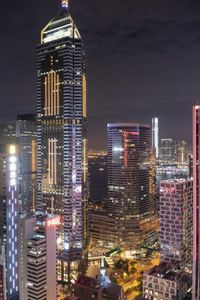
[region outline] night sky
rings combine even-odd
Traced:
[[[89,116],[88,120],[89,144],[91,148],[100,149],[106,146],[106,123],[116,121],[137,121],[150,123],[152,117],[159,116],[161,137],[171,137],[191,140],[192,120],[191,115],[192,105],[200,101],[200,1],[189,0],[70,0],[70,11],[81,33],[87,49],[88,67],[88,108]],[[0,10],[0,34],[1,38],[0,57],[0,99],[1,103],[0,116],[0,121],[15,119],[17,113],[28,113],[35,112],[36,102],[36,46],[40,40],[40,31],[44,26],[58,12],[61,0],[36,0],[32,1],[22,0],[2,0]]]

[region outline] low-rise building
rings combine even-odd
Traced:
[[[107,274],[104,262],[104,257],[102,257],[101,262],[100,270],[99,274],[97,278],[93,278],[83,275],[79,275],[74,287],[74,294],[82,300],[126,300],[126,296],[125,295],[122,287],[112,282],[109,278]]]

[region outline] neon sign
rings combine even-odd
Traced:
[[[57,226],[61,224],[61,217],[59,216],[57,216],[48,220],[47,221],[47,227],[52,227]]]

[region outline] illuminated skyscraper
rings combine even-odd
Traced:
[[[20,166],[20,211],[24,213],[24,212],[28,213],[31,211],[35,210],[36,196],[36,137],[36,124],[35,115],[31,115],[18,115],[16,123],[16,134],[17,142],[20,148],[19,154]]]
[[[17,143],[19,146],[19,156],[20,164],[19,166],[20,170],[19,179],[20,191],[19,204],[20,212],[27,212],[31,211],[35,209],[35,202],[36,194],[35,196],[36,184],[36,124],[35,115],[29,114],[19,115],[16,121],[7,122],[0,124],[0,144],[4,145],[9,144],[13,144]]]
[[[177,162],[180,164],[187,164],[189,159],[189,149],[188,145],[186,141],[182,141],[178,143],[177,146],[176,152],[177,156]]]
[[[56,241],[57,233],[57,227],[60,223],[60,216],[47,215],[37,211],[34,215],[26,216],[27,215],[21,216],[19,224],[20,230],[19,264],[19,273],[20,295],[20,300],[31,300],[35,299],[46,300],[56,300],[57,298],[56,278],[57,260],[57,245]]]
[[[0,246],[0,300],[6,300],[6,263],[5,248],[4,246]]]
[[[161,151],[160,156],[162,163],[167,164],[169,164],[175,161],[176,160],[175,153],[175,143],[173,139],[169,138],[167,139],[161,139]]]
[[[153,118],[152,121],[152,147],[156,149],[156,158],[158,158],[159,154],[159,133],[158,118]]]
[[[18,262],[18,237],[19,233],[18,231],[19,209],[19,183],[18,179],[19,175],[19,161],[18,154],[19,156],[18,147],[13,144],[11,145],[0,145],[0,210],[0,238],[2,243],[5,248],[6,260],[6,276],[7,298],[9,300],[13,300],[18,299],[19,287],[19,278],[18,274],[19,269]]]
[[[152,180],[151,176],[155,175],[151,170],[150,131],[150,126],[146,125],[130,123],[108,124],[107,131],[108,129],[108,214],[115,224],[109,240],[113,240],[115,245],[121,245],[126,249],[140,249],[144,243],[150,243],[154,241],[156,235],[157,225],[156,200],[155,195],[150,194],[157,192],[152,187]]]
[[[65,257],[67,261],[79,261],[82,257],[82,250],[87,242],[87,146],[86,123],[86,71],[85,50],[81,36],[74,22],[69,13],[68,5],[68,1],[62,1],[62,7],[60,13],[49,22],[41,32],[41,43],[37,49],[37,124],[38,142],[37,163],[38,177],[37,179],[38,199],[37,207],[42,210],[61,215],[62,217],[62,224],[59,238],[60,244],[60,248],[65,250],[63,258]]]
[[[200,203],[200,168],[199,160],[200,158],[200,105],[193,106],[193,292],[192,299],[195,300],[200,299],[200,215],[199,211]]]
[[[174,264],[182,269],[180,270],[191,271],[192,267],[192,221],[193,190],[193,183],[192,179],[173,179],[161,181],[160,188],[160,234],[161,256],[161,261],[170,264]]]

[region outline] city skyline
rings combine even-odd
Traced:
[[[199,97],[198,83],[200,40],[200,4],[195,0],[153,0],[127,0],[123,6],[120,0],[111,0],[107,3],[94,0],[85,0],[80,4],[78,0],[44,0],[36,4],[13,0],[12,7],[4,3],[0,31],[3,44],[0,50],[1,66],[0,155],[0,300],[162,300],[200,300],[200,214],[199,210],[200,190],[199,142],[200,138],[200,104],[196,104]]]
[[[88,121],[89,133],[89,147],[97,149],[106,148],[106,122],[122,122],[126,121],[150,123],[153,116],[158,115],[160,122],[160,137],[183,138],[183,134],[191,142],[192,116],[190,107],[197,102],[199,97],[198,84],[198,71],[200,67],[198,61],[198,55],[200,48],[199,38],[200,34],[198,27],[199,9],[199,3],[194,0],[192,5],[188,0],[174,2],[167,0],[162,7],[159,1],[149,6],[146,0],[138,1],[127,1],[126,6],[121,6],[121,1],[109,1],[109,3],[88,0],[81,3],[77,0],[70,0],[70,9],[84,38],[88,54],[89,68],[89,99],[88,103],[89,115]],[[37,5],[23,1],[13,1],[11,10],[9,3],[2,3],[1,29],[5,44],[0,53],[4,59],[1,65],[3,71],[1,76],[2,88],[2,98],[4,102],[4,112],[0,114],[0,119],[14,119],[18,113],[31,113],[35,111],[36,89],[34,82],[35,78],[35,62],[36,44],[39,44],[38,32],[43,24],[49,20],[55,12],[59,10],[59,2],[52,0],[45,0]],[[8,92],[9,70],[14,61],[17,67],[12,70],[12,88]],[[15,47],[14,56],[10,44],[11,40]],[[180,107],[178,118],[175,106]],[[9,24],[4,18],[9,15]]]

